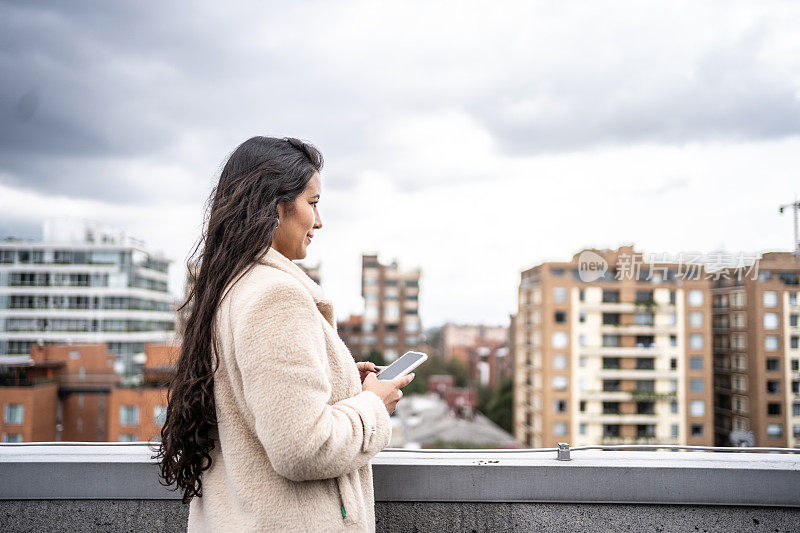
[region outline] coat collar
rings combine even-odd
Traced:
[[[274,248],[270,247],[259,259],[260,263],[276,268],[290,275],[299,281],[308,291],[311,295],[318,309],[323,316],[331,325],[335,327],[335,323],[333,306],[331,300],[325,298],[322,288],[318,285],[296,264],[284,256]]]

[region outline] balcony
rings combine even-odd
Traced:
[[[373,459],[377,530],[382,532],[409,531],[513,531],[550,530],[565,531],[650,530],[693,531],[794,530],[800,519],[800,455],[792,454],[619,451],[600,451],[586,447],[560,453],[555,450],[433,452],[384,451]],[[0,450],[0,477],[15,483],[0,483],[0,503],[4,531],[185,531],[189,507],[181,505],[178,495],[159,485],[148,447],[137,445],[1,445]]]

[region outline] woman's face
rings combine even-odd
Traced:
[[[304,259],[307,254],[307,248],[313,238],[314,230],[322,228],[322,224],[317,208],[321,191],[321,186],[319,174],[315,172],[302,193],[296,198],[292,206],[278,204],[279,223],[276,229],[271,247],[279,252],[290,260]]]

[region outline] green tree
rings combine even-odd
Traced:
[[[509,433],[513,433],[513,378],[506,378],[501,381],[495,389],[485,388],[480,389],[478,395],[478,410],[493,422]]]

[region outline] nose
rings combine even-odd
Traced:
[[[318,212],[316,212],[315,215],[315,222],[313,228],[316,229],[321,229],[323,226],[321,219],[321,218]]]

